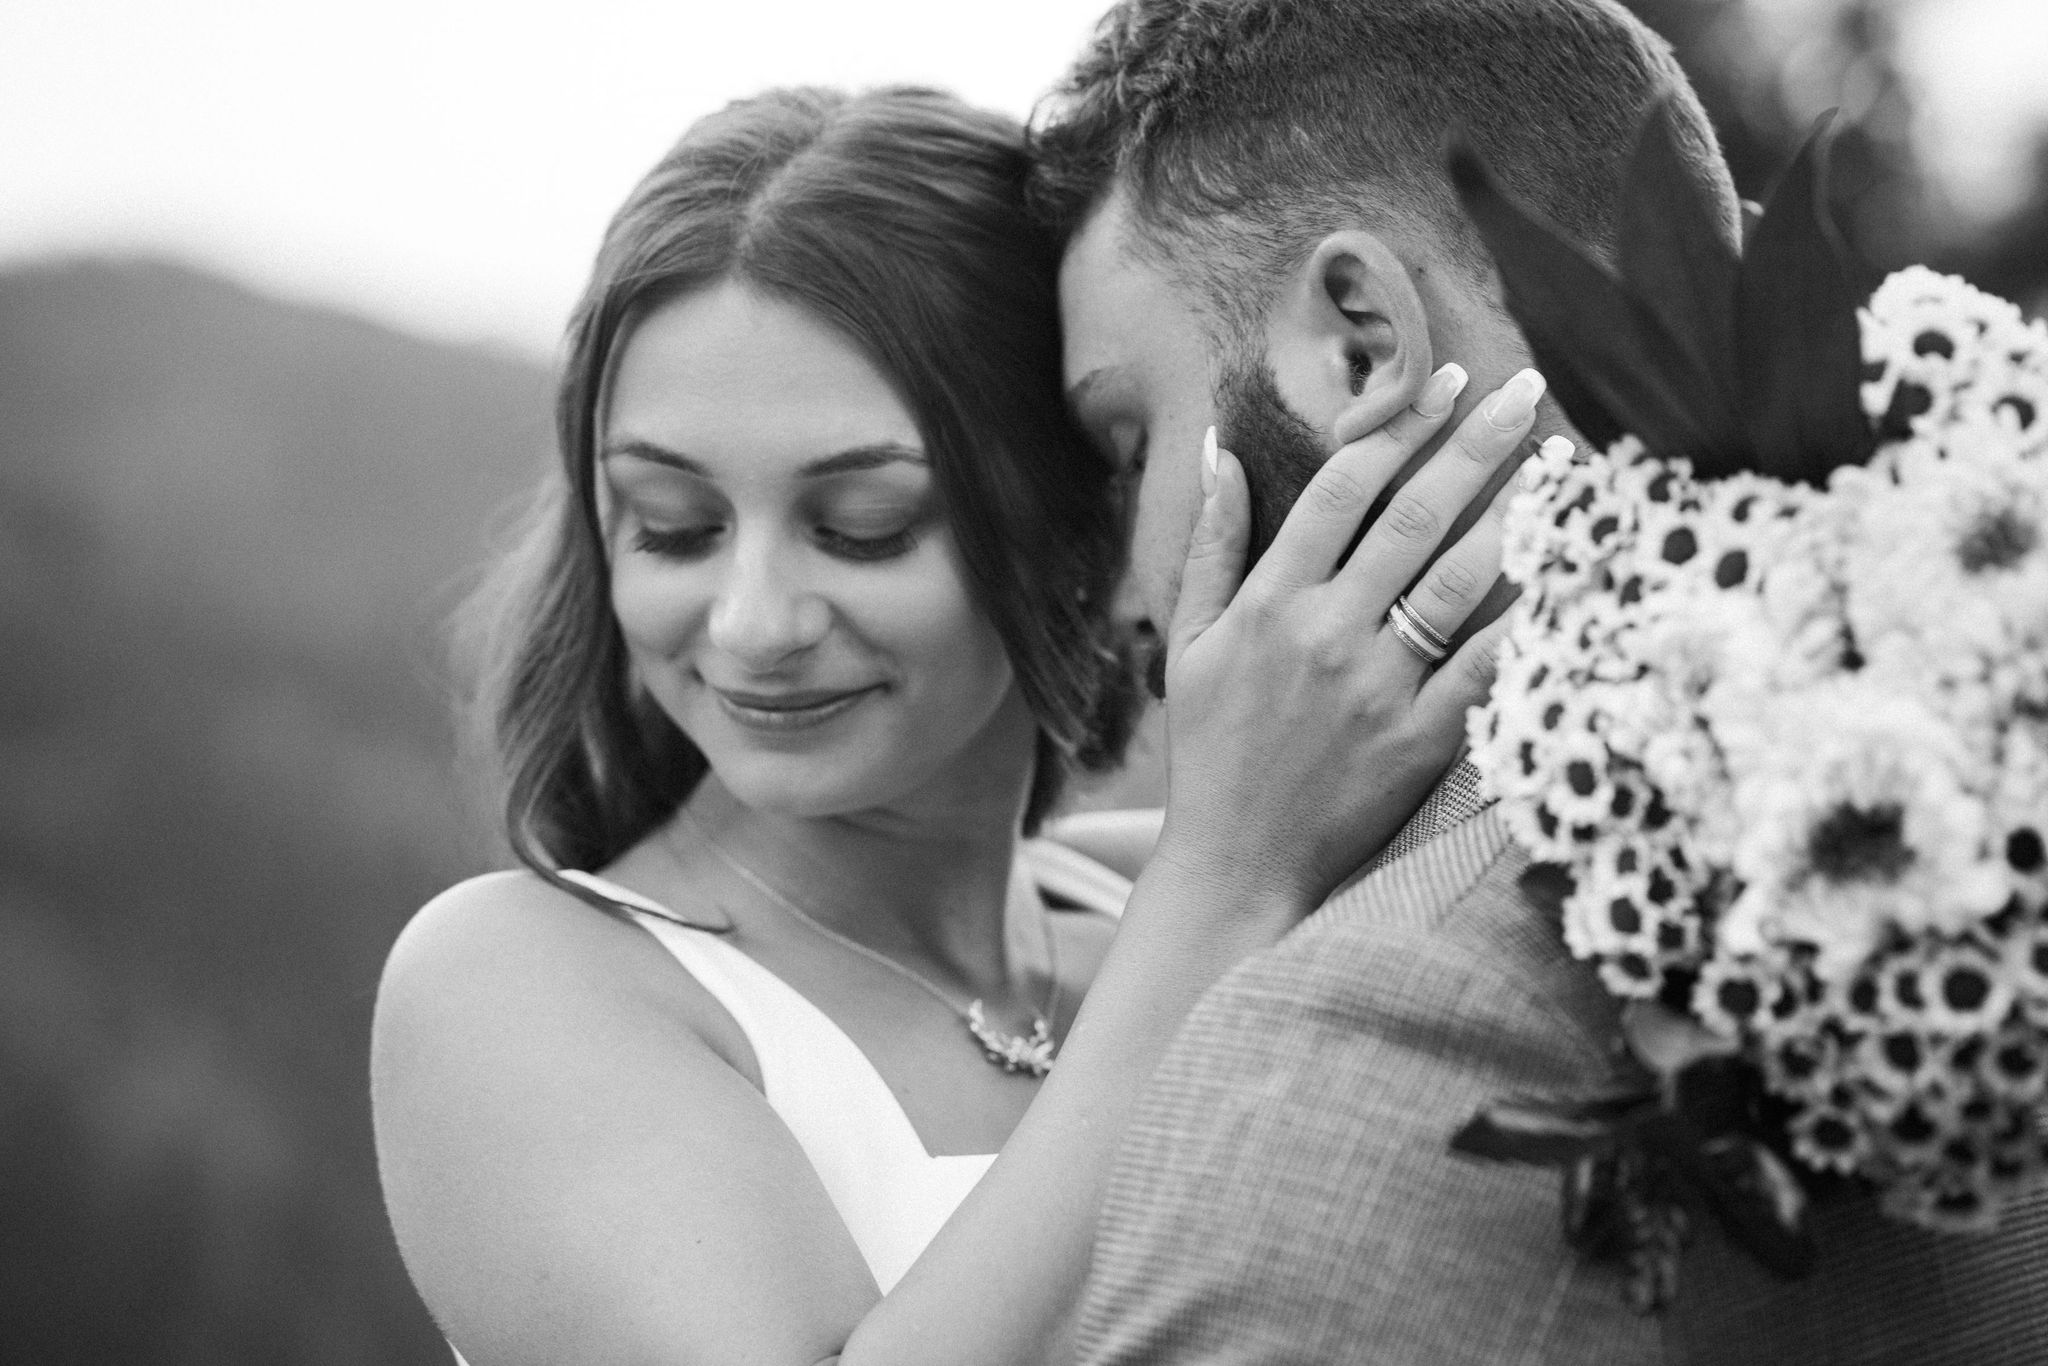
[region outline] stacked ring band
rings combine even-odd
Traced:
[[[1387,620],[1399,641],[1427,665],[1433,666],[1443,661],[1450,653],[1450,641],[1433,628],[1412,608],[1404,594],[1388,609]]]

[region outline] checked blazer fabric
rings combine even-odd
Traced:
[[[1276,946],[1237,966],[1197,1003],[1141,1099],[1110,1179],[1076,1340],[1082,1366],[1290,1364],[1708,1366],[1724,1362],[1880,1366],[2048,1366],[2048,1201],[2036,1200],[1997,1238],[1973,1243],[1879,1223],[1866,1201],[1821,1212],[1822,1272],[1793,1286],[1770,1281],[1702,1227],[1687,1255],[1678,1305],[1659,1319],[1626,1310],[1617,1274],[1582,1262],[1560,1238],[1558,1177],[1550,1170],[1456,1157],[1446,1141],[1479,1105],[1507,1094],[1585,1089],[1605,1077],[1616,1007],[1517,884],[1528,860],[1491,809],[1432,831],[1357,879]],[[1476,801],[1447,802],[1450,816]]]

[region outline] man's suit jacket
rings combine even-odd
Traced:
[[[1147,1089],[1118,1158],[1102,1217],[1078,1340],[1083,1366],[1280,1363],[1582,1363],[1829,1362],[2048,1365],[2048,1200],[2034,1200],[1999,1238],[1971,1243],[1879,1222],[1864,1201],[1822,1215],[1823,1270],[1794,1286],[1771,1281],[1703,1229],[1686,1260],[1679,1302],[1659,1319],[1625,1309],[1617,1272],[1583,1263],[1561,1239],[1558,1176],[1548,1169],[1483,1162],[1451,1154],[1447,1139],[1481,1104],[1509,1094],[1590,1088],[1606,1077],[1616,1008],[1589,969],[1569,957],[1555,926],[1518,887],[1527,860],[1491,810],[1451,826],[1355,882],[1273,949],[1240,965],[1198,1003]]]

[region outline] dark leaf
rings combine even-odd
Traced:
[[[1735,357],[1735,314],[1740,260],[1724,210],[1685,161],[1680,150],[1680,131],[1672,96],[1666,95],[1653,105],[1639,133],[1622,192],[1619,211],[1618,250],[1621,275],[1635,295],[1643,300],[1711,381],[1714,400],[1722,415],[1722,435],[1732,446],[1742,444],[1737,412],[1740,390]]]
[[[1540,357],[1567,417],[1592,441],[1596,432],[1629,431],[1665,458],[1688,457],[1710,466],[1726,420],[1714,402],[1712,381],[1648,308],[1602,265],[1556,228],[1512,202],[1472,150],[1461,142],[1453,147],[1450,167],[1453,184],[1500,270],[1508,308]]]
[[[1584,1255],[1597,1258],[1619,1252],[1626,1242],[1626,1217],[1616,1181],[1616,1168],[1611,1153],[1586,1156],[1564,1165],[1561,1182],[1561,1207],[1564,1235],[1569,1244]]]
[[[1825,191],[1830,115],[1823,117],[1775,189],[1746,248],[1738,295],[1736,350],[1742,385],[1741,406],[1760,472],[1787,481],[1822,485],[1833,468],[1868,461],[1877,443],[1859,399],[1861,356],[1856,308],[1863,302],[1827,208]]]
[[[1569,357],[1554,350],[1555,342],[1548,334],[1525,330],[1533,364],[1546,379],[1548,391],[1579,433],[1593,449],[1605,450],[1628,432],[1610,412],[1605,403],[1594,390],[1587,386]]]
[[[1806,1218],[1807,1198],[1798,1178],[1778,1155],[1757,1141],[1742,1135],[1725,1135],[1709,1140],[1684,1116],[1664,1114],[1640,1126],[1638,1133],[1681,1175],[1714,1214],[1729,1238],[1777,1276],[1796,1280],[1812,1271],[1818,1250]]]
[[[1722,1056],[1703,1058],[1679,1072],[1671,1089],[1675,1108],[1698,1126],[1701,1132],[1711,1137],[1743,1129],[1752,1130],[1762,1122],[1757,1102],[1762,1098],[1761,1079],[1755,1067],[1737,1057]]]
[[[1558,863],[1538,862],[1530,865],[1521,876],[1519,882],[1524,893],[1541,908],[1554,915],[1561,915],[1564,904],[1575,888],[1575,883],[1567,867]],[[1591,433],[1584,433],[1591,439]]]
[[[1709,1203],[1730,1237],[1776,1275],[1796,1280],[1812,1273],[1819,1253],[1806,1217],[1808,1201],[1797,1176],[1782,1158],[1762,1144],[1748,1138],[1729,1136],[1708,1144],[1707,1157],[1721,1179],[1707,1188]]]
[[[1481,1110],[1455,1134],[1450,1144],[1454,1151],[1494,1160],[1547,1165],[1568,1164],[1611,1147],[1618,1120],[1646,1101],[1640,1093],[1562,1099],[1518,1097],[1496,1102]]]

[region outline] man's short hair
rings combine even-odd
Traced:
[[[1619,186],[1642,115],[1660,93],[1675,94],[1686,159],[1726,207],[1731,241],[1737,229],[1737,199],[1710,124],[1666,43],[1613,0],[1119,0],[1037,118],[1034,205],[1064,234],[1071,234],[1114,187],[1128,194],[1136,244],[1205,296],[1219,321],[1237,337],[1263,311],[1273,284],[1331,231],[1360,224],[1432,245],[1444,258],[1481,276],[1489,259],[1451,190],[1444,168],[1447,139],[1461,130],[1511,190],[1602,254],[1612,253]]]

